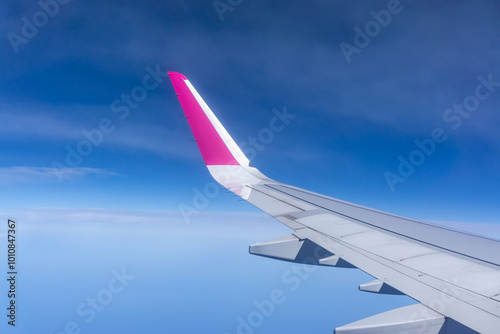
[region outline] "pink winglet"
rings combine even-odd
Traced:
[[[169,76],[189,124],[204,160],[207,165],[240,165],[229,150],[200,105],[184,81],[189,80],[182,74],[174,72],[168,72]]]

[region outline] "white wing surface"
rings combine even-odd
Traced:
[[[250,164],[248,160],[185,76],[169,71],[170,78],[205,162],[212,176],[223,186],[291,228],[294,232],[289,235],[251,245],[249,253],[287,261],[345,268],[359,268],[376,279],[358,287],[362,291],[385,294],[405,294],[416,300],[417,304],[390,311],[337,328],[335,333],[441,333],[500,333],[500,241],[450,229],[357,205],[271,180]]]

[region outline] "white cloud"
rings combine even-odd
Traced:
[[[173,215],[169,212],[155,211],[131,210],[120,210],[97,208],[36,208],[27,210],[18,214],[25,220],[37,223],[47,223],[51,222],[64,223],[112,223],[116,224],[131,223],[144,223],[153,222],[170,221]]]
[[[35,208],[29,209],[16,213],[10,213],[18,218],[21,217],[26,220],[37,223],[53,222],[76,223],[84,223],[88,222],[97,223],[112,223],[116,224],[133,223],[178,223],[181,225],[192,225],[190,224],[185,224],[180,211],[139,210],[109,209],[105,208],[55,208]],[[252,227],[263,224],[268,224],[272,218],[262,213],[240,212],[211,212],[207,211],[192,219],[194,224],[200,224],[205,225],[209,222],[219,225],[233,225],[237,224],[246,227]],[[281,226],[277,221],[276,225]]]
[[[0,183],[14,183],[37,182],[46,181],[51,182],[56,181],[60,178],[66,180],[71,180],[84,177],[90,174],[103,175],[117,175],[114,173],[103,169],[82,167],[70,168],[60,168],[38,167],[16,166],[11,167],[0,167]]]
[[[205,212],[193,218],[190,224],[185,223],[179,211],[131,210],[100,208],[33,208],[9,213],[2,215],[12,217],[34,228],[65,225],[84,230],[92,229],[115,228],[135,229],[139,226],[141,230],[165,229],[177,235],[185,235],[190,237],[203,235],[208,238],[228,238],[233,239],[250,237],[256,242],[291,233],[291,230],[271,217],[263,213],[243,212]]]

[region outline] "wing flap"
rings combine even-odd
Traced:
[[[389,285],[379,280],[374,280],[374,281],[360,285],[358,288],[361,291],[373,293],[383,294],[396,295],[403,295],[403,293]]]
[[[326,258],[333,254],[307,239],[301,239],[293,234],[284,236],[250,245],[249,250],[250,254],[262,256],[285,261],[307,264],[317,265],[321,259]]]
[[[335,334],[378,334],[382,333],[387,334],[420,334],[424,333],[429,334],[474,334],[476,332],[469,329],[420,304],[416,304],[385,312],[341,327],[335,329]]]

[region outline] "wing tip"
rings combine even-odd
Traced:
[[[167,73],[170,77],[179,78],[183,80],[189,80],[184,75],[178,72],[171,71],[167,71]]]
[[[234,153],[227,142],[232,142],[232,139],[206,104],[186,77],[182,74],[177,72],[169,71],[168,74],[180,103],[190,126],[201,154],[206,165],[240,165],[240,163],[236,158]]]

